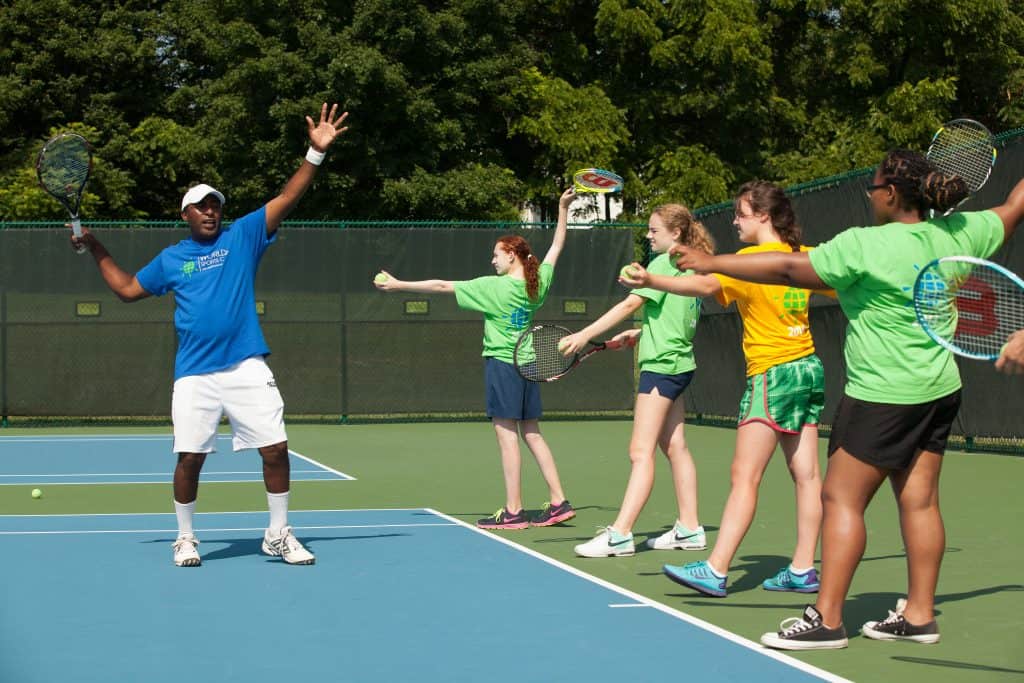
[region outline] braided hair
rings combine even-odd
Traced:
[[[930,210],[943,213],[952,208],[969,195],[969,189],[965,180],[958,176],[945,174],[937,168],[923,154],[905,149],[897,149],[889,152],[878,168],[883,181],[897,187],[901,208],[905,210],[915,210],[923,216]]]

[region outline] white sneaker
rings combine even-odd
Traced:
[[[706,550],[706,536],[703,526],[698,526],[696,530],[690,530],[677,522],[674,527],[658,537],[649,539],[645,542],[648,548],[658,550],[671,550],[675,549],[686,550]]]
[[[315,556],[306,549],[295,537],[290,526],[286,526],[281,529],[280,535],[271,537],[269,528],[265,533],[262,550],[265,554],[273,556],[280,556],[286,563],[298,565],[310,565],[315,563]]]
[[[596,537],[585,543],[575,546],[574,550],[577,556],[592,558],[624,556],[631,556],[635,554],[635,547],[632,533],[624,536],[615,531],[609,526],[603,529]]]
[[[188,533],[179,535],[173,544],[174,556],[174,565],[181,567],[185,567],[200,566],[201,560],[197,548],[199,541],[193,534]]]

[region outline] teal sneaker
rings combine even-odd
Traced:
[[[698,561],[681,566],[663,565],[663,572],[666,576],[675,582],[707,595],[715,597],[726,597],[727,576],[720,576],[714,572],[706,561]]]
[[[819,589],[819,576],[813,567],[806,572],[801,574],[793,573],[788,566],[779,571],[774,577],[765,580],[762,585],[763,589],[770,591],[780,591],[804,593],[816,593]]]

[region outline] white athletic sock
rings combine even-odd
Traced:
[[[267,492],[268,507],[270,515],[269,528],[272,535],[279,535],[282,528],[288,525],[287,518],[290,491],[280,493],[273,493]]]
[[[193,534],[193,517],[196,501],[186,504],[180,503],[175,500],[174,503],[178,526],[178,532],[179,536],[186,534]]]
[[[809,572],[814,566],[802,569],[798,569],[791,564],[789,567],[789,571],[793,574],[799,575],[803,575]]]

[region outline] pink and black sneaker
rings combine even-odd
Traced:
[[[503,507],[490,516],[481,519],[477,521],[477,527],[485,529],[525,529],[530,525],[523,509],[517,513],[511,514]]]
[[[558,506],[554,506],[549,503],[545,503],[538,515],[531,520],[531,526],[542,527],[554,525],[568,520],[576,516],[576,512],[567,499],[562,502]]]

